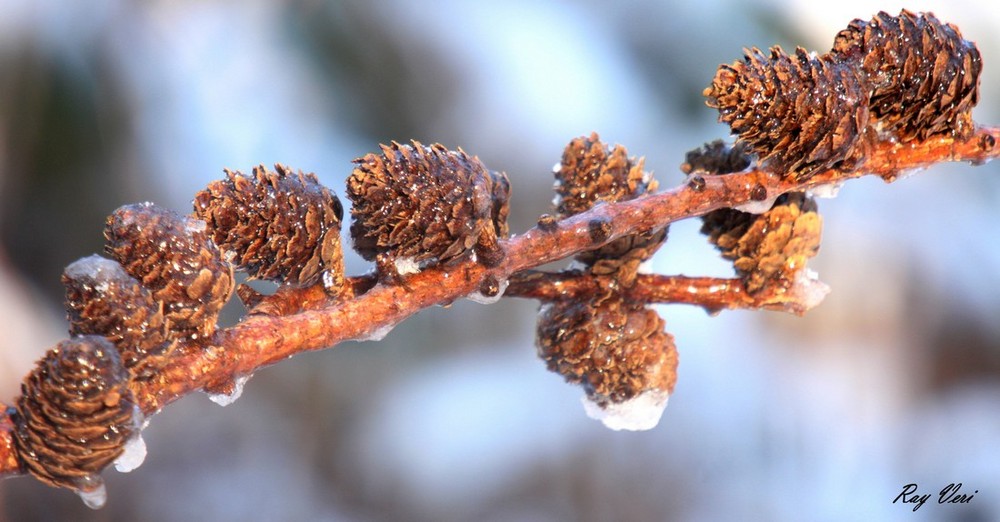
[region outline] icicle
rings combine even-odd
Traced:
[[[103,480],[99,475],[94,474],[81,477],[76,482],[77,488],[76,493],[90,509],[100,509],[105,505],[107,498],[106,488]]]

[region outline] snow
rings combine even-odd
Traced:
[[[592,400],[586,395],[581,398],[586,414],[592,419],[599,420],[607,427],[613,430],[644,431],[654,428],[658,423],[668,402],[669,393],[661,390],[647,390],[634,398],[620,403],[610,403],[603,407]]]
[[[219,405],[224,407],[229,405],[236,401],[242,394],[244,386],[249,379],[251,375],[244,375],[234,379],[233,384],[233,390],[229,393],[208,393],[209,399]]]
[[[94,474],[84,476],[76,480],[77,494],[90,509],[100,509],[105,505],[107,498],[106,488],[103,480],[99,475]]]

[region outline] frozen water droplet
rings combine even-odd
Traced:
[[[369,334],[362,336],[356,339],[358,341],[375,341],[375,342],[383,340],[394,327],[395,323],[377,328]]]
[[[802,305],[807,310],[811,309],[820,304],[830,292],[830,287],[818,279],[818,274],[814,271],[810,269],[804,269],[796,272],[792,285],[789,291],[796,301]]]
[[[224,407],[229,405],[236,401],[242,394],[244,386],[251,376],[246,375],[234,378],[232,385],[232,391],[228,393],[208,393],[209,399],[219,405]]]
[[[65,268],[64,272],[67,277],[74,280],[89,279],[97,281],[105,279],[101,277],[115,269],[116,262],[96,254],[80,259],[72,263]]]
[[[603,407],[586,396],[581,399],[586,413],[589,417],[600,421],[607,427],[613,430],[644,431],[654,428],[658,423],[668,402],[669,393],[661,390],[647,390],[634,398],[620,403],[609,403]]]
[[[132,436],[125,445],[123,453],[114,461],[115,470],[122,473],[127,473],[137,468],[143,463],[147,453],[146,445],[140,432]]]
[[[102,478],[98,475],[87,475],[76,480],[75,484],[77,494],[90,509],[100,509],[105,505],[107,497],[106,487]]]
[[[420,273],[420,267],[413,257],[406,257],[404,258],[398,258],[394,260],[394,266],[397,274],[401,276],[406,275]]]
[[[808,194],[814,197],[827,199],[831,199],[836,197],[844,183],[843,181],[831,183],[815,186],[807,190]]]
[[[466,298],[477,303],[487,305],[496,303],[502,298],[505,291],[509,284],[509,280],[501,280],[497,282],[498,284],[498,292],[494,295],[487,295],[478,290],[466,295]]]
[[[777,196],[758,201],[752,200],[740,205],[733,207],[735,209],[744,212],[755,214],[761,214],[770,210],[773,206],[777,198]]]

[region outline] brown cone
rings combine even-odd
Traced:
[[[555,173],[556,209],[560,217],[567,217],[587,211],[600,202],[612,202],[627,201],[656,190],[658,183],[643,167],[643,160],[628,157],[625,147],[618,145],[611,150],[601,141],[596,132],[587,137],[580,137],[573,140],[565,148],[559,168]],[[653,256],[666,239],[667,226],[647,233],[626,235],[598,249],[580,253],[574,258],[587,265],[591,273],[602,275],[616,274],[623,286],[630,286],[634,283],[639,265]]]
[[[794,279],[794,274],[805,267],[807,260],[815,255],[820,245],[822,220],[817,212],[815,201],[801,193],[791,193],[779,197],[772,209],[762,214],[752,214],[732,209],[723,209],[709,213],[704,218],[702,230],[719,249],[724,257],[733,261],[737,271],[743,279],[748,293],[755,293],[772,284],[789,285]]]
[[[884,131],[895,132],[900,140],[923,139],[934,134],[951,133],[966,138],[974,129],[970,111],[978,102],[978,90],[982,64],[980,53],[974,43],[963,39],[957,27],[943,23],[930,13],[913,13],[903,9],[898,17],[881,12],[869,22],[855,20],[836,36],[832,54],[851,66],[859,68],[869,84],[871,114]]]
[[[582,384],[588,396],[597,404],[619,403],[633,398],[646,391],[655,390],[671,393],[676,383],[677,353],[672,336],[663,330],[664,323],[657,313],[641,304],[627,303],[618,296],[613,296],[592,302],[558,301],[543,305],[539,318],[537,336],[539,355],[546,362],[548,369],[563,376],[568,382]]]
[[[756,48],[745,50],[744,60],[720,67],[711,85],[704,91],[708,105],[719,110],[719,120],[730,125],[732,131],[767,165],[800,181],[826,169],[852,166],[864,152],[869,114],[865,87],[852,67],[833,60],[827,56],[813,58],[803,48],[797,48],[794,56],[789,56],[776,45],[767,54]]]
[[[160,354],[166,347],[167,332],[161,303],[154,300],[151,294],[116,262],[93,254],[66,267],[61,279],[66,289],[66,308],[70,325],[69,332],[72,336],[93,334],[104,336],[114,343],[121,355],[122,364],[130,370],[149,356]]]
[[[82,336],[64,341],[48,352],[22,384],[22,392],[12,416],[15,426],[13,438],[19,460],[27,471],[46,484],[75,489],[85,489],[87,477],[98,473],[121,454],[127,441],[138,427],[137,411],[127,386],[128,374],[120,362],[116,348],[102,336]]]
[[[344,271],[340,232],[343,211],[340,201],[334,193],[320,184],[314,174],[295,173],[279,163],[272,172],[261,165],[254,168],[252,177],[226,169],[226,179],[214,181],[194,197],[194,215],[206,222],[213,239],[222,250],[234,253],[234,260],[238,268],[247,271],[251,277],[299,285],[314,284],[325,273],[331,291],[343,286]]]
[[[734,173],[742,171],[749,167],[751,163],[751,158],[746,148],[745,143],[739,142],[731,146],[727,144],[722,140],[716,140],[686,153],[685,161],[680,168],[683,173],[688,174],[699,172],[713,175]]]
[[[205,337],[214,332],[219,312],[232,293],[234,283],[232,266],[222,258],[220,251],[209,236],[204,222],[183,216],[150,203],[122,206],[108,218],[104,234],[107,239],[106,250],[162,304],[168,327],[177,336]]]
[[[354,161],[357,165],[347,181],[347,194],[353,204],[351,233],[355,248],[364,259],[372,260],[384,255],[393,260],[409,259],[423,266],[460,259],[474,251],[482,263],[492,267],[503,260],[503,252],[497,241],[508,234],[507,217],[509,183],[505,174],[490,171],[475,157],[471,157],[463,151],[451,151],[439,144],[429,146],[413,141],[411,145],[396,143],[381,146],[382,155],[369,154]]]

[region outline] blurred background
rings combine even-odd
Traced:
[[[74,495],[23,477],[0,481],[0,517],[4,520],[316,520],[517,521],[570,520],[1000,520],[1000,243],[994,223],[1000,220],[1000,167],[949,163],[889,185],[873,178],[850,182],[835,200],[819,201],[826,223],[823,249],[811,265],[834,291],[804,319],[771,312],[724,312],[715,318],[690,307],[661,307],[681,354],[678,386],[658,427],[645,433],[615,433],[583,415],[579,390],[546,371],[533,346],[537,303],[511,299],[488,307],[465,301],[419,313],[378,342],[352,343],[300,356],[256,373],[239,401],[223,409],[197,393],[164,409],[144,432],[149,451],[145,464],[129,474],[105,472],[110,497],[104,510],[91,511]],[[279,162],[310,172],[341,194],[352,160],[395,138],[461,147],[511,177],[511,231],[522,232],[551,207],[552,166],[570,139],[593,131],[641,156],[665,188],[679,183],[685,151],[729,134],[700,96],[719,64],[739,59],[744,46],[797,45],[823,53],[848,21],[902,8],[901,2],[699,1],[462,2],[354,1],[0,1],[0,332],[0,400],[10,402],[36,359],[66,335],[59,275],[66,264],[102,249],[103,218],[121,204],[148,200],[186,212],[193,194],[228,167],[248,171],[255,165]],[[1000,124],[1000,11],[984,0],[905,3],[911,10],[931,10],[978,43],[985,63],[977,122]],[[656,272],[724,276],[730,273],[691,220],[675,224],[653,267]],[[933,498],[917,512],[892,500],[911,482]],[[959,481],[974,500],[965,505],[937,505],[937,491]],[[370,268],[351,253],[348,268],[356,275]],[[241,311],[237,304],[225,319],[233,323]]]

